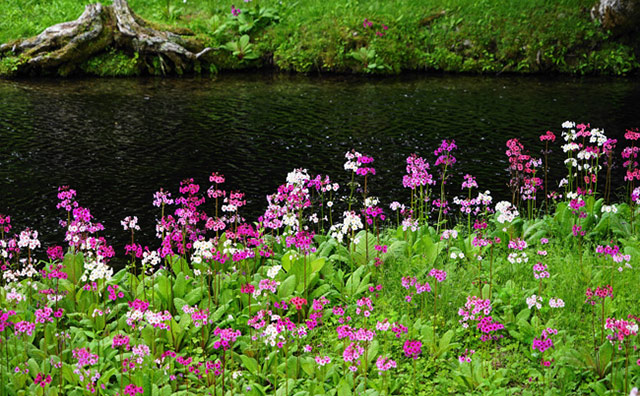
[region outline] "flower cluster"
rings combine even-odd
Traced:
[[[376,366],[378,370],[379,375],[382,375],[382,373],[391,369],[391,368],[395,368],[398,366],[397,365],[396,361],[395,361],[390,358],[385,357],[381,355],[377,358],[376,362]]]
[[[613,296],[613,290],[611,285],[606,285],[608,286],[598,287],[594,290],[588,287],[585,293],[586,298],[585,303],[592,305],[596,305],[595,297],[602,299]]]
[[[519,213],[515,206],[513,206],[510,202],[504,201],[496,203],[495,210],[498,215],[497,220],[500,224],[509,223],[513,222],[516,217],[519,216]]]
[[[607,338],[611,343],[618,342],[623,343],[630,336],[634,336],[638,334],[639,327],[637,322],[633,319],[629,320],[625,320],[612,318],[607,318],[606,320],[605,329],[611,330],[612,334],[607,336]]]
[[[405,188],[409,188],[413,190],[421,186],[427,186],[435,184],[433,177],[429,172],[430,164],[421,157],[419,157],[415,154],[411,154],[406,160],[407,165],[406,170],[407,174],[403,176],[403,185]]]
[[[533,271],[534,277],[536,280],[545,278],[549,278],[550,274],[547,270],[547,265],[543,264],[539,262],[533,266]]]
[[[405,297],[406,302],[411,302],[414,292],[410,290],[413,286],[415,289],[415,294],[419,295],[425,292],[431,292],[431,287],[427,281],[422,284],[418,281],[416,277],[403,277],[401,280],[402,286],[406,289],[410,291],[410,294]]]
[[[220,337],[221,340],[215,341],[213,345],[214,349],[218,349],[222,347],[224,350],[228,350],[231,346],[241,334],[240,330],[234,330],[231,328],[222,329],[217,327],[214,331],[214,335]]]
[[[430,270],[429,275],[430,277],[434,277],[438,283],[439,283],[443,282],[446,278],[447,277],[447,273],[443,270],[439,270],[434,268]]]
[[[532,344],[532,349],[537,350],[542,354],[549,349],[554,347],[553,339],[552,341],[551,336],[553,335],[557,335],[558,330],[553,328],[547,328],[542,331],[540,338],[534,337]],[[548,367],[551,365],[551,361],[547,361],[541,358],[541,364],[546,367]]]
[[[541,304],[543,300],[541,296],[538,296],[534,294],[533,295],[527,298],[526,297],[526,302],[529,309],[531,309],[534,307],[538,309],[539,309],[543,308]]]
[[[403,346],[403,349],[405,356],[413,359],[417,359],[422,352],[422,342],[418,340],[406,340]]]

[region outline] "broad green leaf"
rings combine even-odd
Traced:
[[[244,35],[240,38],[239,43],[241,48],[245,49],[249,43],[250,39],[251,38],[247,35]]]
[[[176,275],[176,279],[173,288],[174,298],[183,298],[185,294],[187,283],[184,273],[181,272]]]
[[[289,275],[280,285],[277,291],[277,295],[279,299],[285,299],[292,296],[292,294],[296,287],[297,280],[295,275]]]
[[[324,266],[326,262],[326,258],[322,257],[316,259],[312,261],[310,265],[311,269],[311,272],[314,273],[319,272]]]
[[[339,382],[337,388],[337,395],[340,396],[352,396],[352,392],[351,387],[345,378],[342,378]]]
[[[184,298],[187,304],[191,305],[191,306],[195,305],[202,300],[203,294],[203,289],[201,286],[190,291]]]
[[[244,367],[254,376],[258,374],[258,362],[254,359],[246,355],[242,354],[238,355]]]

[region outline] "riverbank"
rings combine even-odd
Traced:
[[[130,0],[131,8],[142,17],[155,23],[191,29],[197,40],[215,49],[196,71],[202,73],[248,69],[274,69],[287,72],[319,72],[392,74],[407,71],[428,71],[486,73],[552,73],[622,75],[636,72],[640,66],[636,37],[615,37],[590,19],[589,11],[596,1],[590,0],[562,0],[551,3],[543,0],[503,2],[496,1],[444,0],[418,2],[407,0],[389,1],[287,1],[265,0],[248,2],[227,0],[220,1]],[[33,0],[26,3],[14,0],[0,4],[0,43],[38,34],[48,26],[77,18],[88,1],[78,0],[60,0],[50,5]],[[112,49],[86,61],[74,72],[105,76],[122,76],[163,72],[160,68],[145,67],[139,57],[132,53]],[[19,58],[6,56],[0,59],[0,75],[10,75]]]

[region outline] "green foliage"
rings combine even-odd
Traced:
[[[441,0],[417,3],[409,0],[389,1],[312,1],[282,2],[278,0],[243,2],[207,0],[198,1],[130,0],[130,6],[141,16],[155,22],[190,28],[207,44],[222,50],[211,55],[220,69],[237,69],[272,65],[282,70],[299,72],[324,71],[367,73],[397,73],[403,70],[429,70],[451,72],[494,73],[508,72],[523,73],[555,72],[585,75],[595,74],[622,75],[633,73],[639,69],[637,33],[621,38],[615,37],[592,21],[588,11],[593,5],[593,0],[566,0],[550,3],[544,0],[502,2],[495,0]],[[53,24],[77,18],[87,1],[81,0],[60,0],[53,3],[38,0],[0,2],[0,42],[34,35]],[[88,73],[107,76],[135,75],[140,71],[135,59],[119,53],[112,53],[89,61],[84,65]],[[1,58],[0,74],[9,75],[16,62],[15,58]],[[162,75],[162,64],[155,60],[156,65],[151,65],[150,72]],[[231,5],[239,6],[241,12],[238,16],[231,15]],[[364,26],[365,17],[372,25]],[[245,43],[244,34],[251,38]]]
[[[245,34],[237,40],[226,43],[223,48],[232,53],[233,56],[238,58],[238,60],[242,61],[253,60],[259,58],[258,54],[254,50],[254,45],[250,43],[250,37]]]
[[[139,75],[141,71],[141,66],[139,56],[137,52],[130,56],[121,51],[112,48],[108,51],[87,60],[81,65],[81,69],[88,74],[103,77],[123,77]]]
[[[8,56],[0,59],[0,76],[10,76],[14,75],[18,67],[22,61],[20,57],[14,57]]]

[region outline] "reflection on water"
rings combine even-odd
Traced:
[[[78,199],[107,227],[107,236],[121,249],[127,238],[118,221],[128,215],[138,215],[145,230],[145,242],[153,247],[153,221],[157,211],[151,204],[153,192],[164,187],[176,192],[179,181],[189,176],[208,186],[208,175],[215,170],[227,175],[226,188],[247,192],[248,204],[243,213],[251,221],[265,208],[264,196],[274,191],[292,168],[305,167],[313,173],[329,174],[333,180],[345,183],[348,177],[342,168],[344,151],[355,148],[374,157],[378,174],[370,180],[370,190],[381,197],[384,204],[408,196],[401,183],[405,157],[414,152],[433,160],[434,148],[442,138],[454,138],[459,147],[455,169],[457,176],[449,188],[456,193],[463,173],[476,175],[481,189],[491,189],[496,197],[506,197],[505,140],[518,136],[535,155],[542,147],[536,137],[549,129],[559,132],[561,123],[568,119],[604,128],[607,135],[621,139],[626,128],[640,126],[636,111],[640,98],[640,81],[621,79],[583,79],[521,77],[407,76],[381,79],[248,75],[233,75],[210,79],[157,79],[0,81],[0,212],[11,214],[18,229],[29,225],[41,231],[46,242],[61,241],[55,206],[57,185],[69,184],[78,191]],[[552,175],[559,178],[564,172],[558,145]]]

